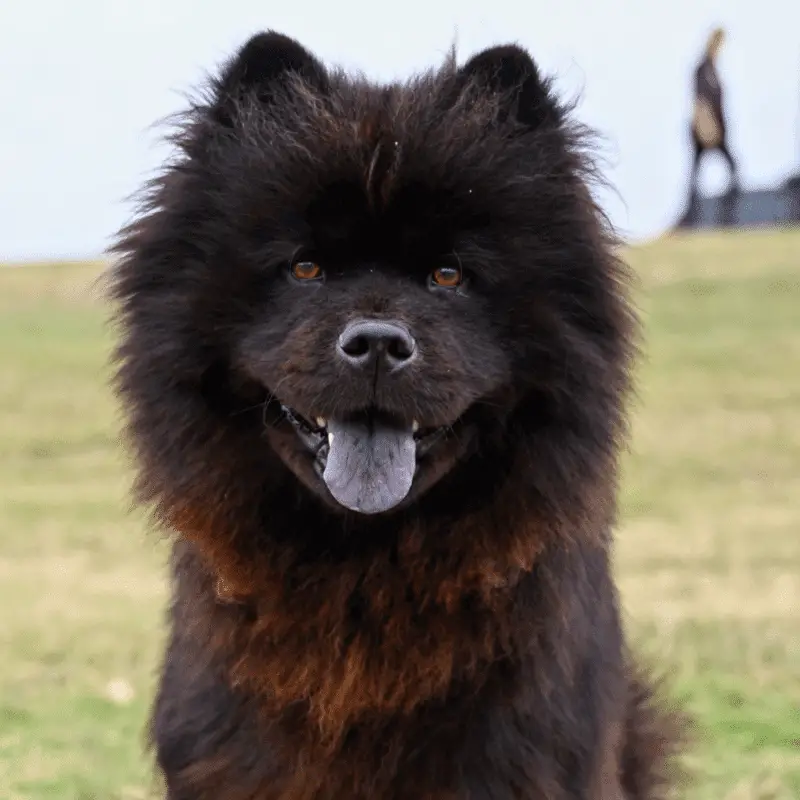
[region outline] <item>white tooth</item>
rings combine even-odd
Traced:
[[[322,417],[321,416],[316,418],[316,423],[318,427],[322,428],[326,427],[326,420]]]
[[[412,432],[415,433],[419,430],[419,424],[415,419],[412,423]]]
[[[333,433],[329,432],[328,433],[328,440],[329,446],[332,444],[334,436]]]

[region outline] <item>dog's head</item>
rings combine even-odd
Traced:
[[[583,141],[528,54],[514,45],[485,50],[459,69],[453,62],[403,85],[378,87],[327,69],[295,41],[270,32],[255,37],[228,63],[178,137],[181,155],[155,186],[146,214],[123,236],[115,282],[123,326],[120,386],[131,413],[134,436],[158,494],[188,479],[177,477],[181,457],[187,471],[227,440],[249,449],[237,465],[194,467],[199,479],[223,484],[255,486],[253,472],[264,467],[263,482],[275,481],[269,454],[276,455],[291,475],[332,509],[374,514],[408,506],[466,461],[521,448],[548,482],[579,476],[587,459],[614,452],[626,379],[630,319],[619,280],[622,275],[591,197]]]

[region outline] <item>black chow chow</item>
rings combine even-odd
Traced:
[[[153,741],[170,800],[404,799],[455,800],[650,800],[667,796],[675,740],[673,718],[661,712],[626,651],[609,563],[617,466],[635,330],[623,269],[588,186],[592,174],[583,136],[525,51],[512,45],[485,50],[460,68],[453,62],[402,85],[379,86],[327,69],[292,39],[268,32],[249,41],[186,117],[176,140],[180,154],[153,185],[139,220],[122,233],[113,283],[120,327],[118,384],[139,466],[138,496],[175,535],[171,632],[153,719]]]

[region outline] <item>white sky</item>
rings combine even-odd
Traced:
[[[455,39],[462,60],[481,47],[514,39],[528,47],[545,71],[555,73],[558,86],[568,95],[582,94],[581,117],[605,133],[612,165],[608,173],[619,194],[603,198],[622,234],[637,238],[653,235],[673,221],[683,204],[688,154],[686,127],[691,71],[711,26],[722,23],[730,34],[719,65],[727,89],[733,148],[740,156],[745,184],[757,185],[784,178],[797,164],[800,149],[797,134],[800,105],[800,2],[793,0],[419,0],[393,4],[362,0],[272,0],[0,0],[0,260],[97,255],[132,211],[126,198],[165,156],[151,123],[182,106],[181,93],[258,29],[273,28],[295,37],[325,60],[360,69],[381,80],[400,77],[440,61]],[[724,184],[725,170],[715,161],[703,172],[704,185],[715,188]]]

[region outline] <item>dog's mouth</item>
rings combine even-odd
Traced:
[[[402,503],[409,493],[421,462],[444,436],[447,427],[422,427],[416,422],[408,424],[373,409],[339,419],[316,417],[313,422],[289,407],[283,406],[283,412],[302,442],[313,456],[315,471],[335,500],[345,508],[363,514],[375,514],[388,511]]]

